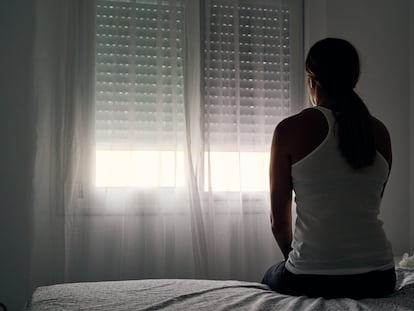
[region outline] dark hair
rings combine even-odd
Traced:
[[[360,97],[355,93],[354,88],[358,80],[360,71],[360,64],[358,54],[354,46],[347,41],[342,39],[332,38],[327,38],[315,43],[311,48],[306,59],[306,70],[309,77],[326,95],[329,99],[335,116],[337,129],[338,141],[338,147],[342,154],[350,165],[355,169],[359,169],[371,165],[374,161],[376,153],[376,149],[372,125],[371,116],[366,106]]]

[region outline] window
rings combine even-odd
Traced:
[[[183,23],[184,19],[182,4],[178,1],[121,1],[99,0],[97,6],[96,41],[96,135],[97,148],[96,155],[96,178],[97,186],[134,186],[157,187],[183,185],[183,176],[175,174],[175,170],[183,171],[183,153],[175,151],[177,145],[182,144],[184,139],[183,66]]]
[[[277,1],[229,1],[211,0],[206,4],[206,28],[204,42],[204,82],[205,88],[204,113],[206,141],[210,148],[210,157],[209,168],[213,182],[207,187],[214,189],[259,191],[268,189],[268,169],[270,140],[275,126],[281,119],[292,112],[291,91],[291,11],[289,6]]]
[[[202,81],[202,105],[200,118],[205,148],[204,157],[204,190],[227,191],[239,190],[252,191],[263,191],[268,189],[268,167],[270,142],[275,125],[287,115],[300,109],[302,88],[300,76],[302,53],[300,27],[300,1],[247,1],[209,0],[202,3],[201,60],[201,77],[191,77]],[[97,149],[96,186],[179,187],[184,185],[185,106],[184,101],[185,9],[182,1],[129,0],[97,0],[96,101],[96,131]]]

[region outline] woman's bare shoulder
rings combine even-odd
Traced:
[[[383,122],[377,118],[373,116],[371,116],[372,123],[374,128],[374,130],[378,131],[382,134],[389,137],[389,133],[387,128]]]
[[[275,133],[276,138],[279,142],[279,145],[283,145],[283,146],[289,154],[293,163],[305,156],[320,144],[326,136],[328,131],[328,125],[326,120],[322,113],[316,109],[312,108],[307,108],[296,114],[286,118],[277,125]]]
[[[324,120],[323,114],[316,109],[312,108],[306,108],[300,112],[291,116],[285,118],[278,124],[276,128],[280,130],[286,131],[297,130],[297,129],[306,128],[307,126],[314,125],[315,122],[319,122]]]

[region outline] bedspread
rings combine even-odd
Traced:
[[[406,269],[397,269],[397,284],[395,293],[386,298],[354,300],[346,298],[338,299],[309,298],[304,296],[296,297],[279,294],[270,290],[266,285],[252,282],[184,279],[158,279],[61,284],[37,288],[26,307],[26,311],[51,310],[58,311],[81,310],[109,310],[114,311],[131,310],[273,310],[317,311],[322,310],[375,310],[394,311],[414,310],[414,270]]]

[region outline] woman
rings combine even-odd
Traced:
[[[314,107],[305,110],[280,122],[275,130],[271,149],[270,171],[271,217],[272,232],[286,260],[271,267],[266,273],[262,282],[269,285],[275,291],[286,294],[329,298],[348,297],[357,299],[368,297],[383,297],[393,292],[396,280],[391,245],[387,240],[378,216],[381,200],[391,167],[392,159],[390,136],[382,122],[370,115],[369,111],[354,89],[359,76],[359,57],[354,47],[343,39],[327,38],[316,43],[310,50],[306,59],[306,67],[310,99]],[[295,191],[297,215],[294,235],[292,236],[291,206],[293,189]]]

